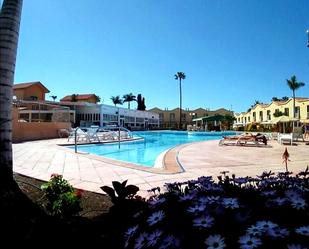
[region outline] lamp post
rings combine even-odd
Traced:
[[[190,111],[189,115],[191,116],[191,123],[193,126],[194,128],[193,120],[195,117],[196,113],[192,112],[192,114]]]
[[[117,110],[118,118],[118,148],[120,151],[120,110],[118,106],[118,112]]]
[[[309,30],[305,31],[307,32],[307,37],[308,35],[307,42],[307,47],[309,47]]]
[[[192,121],[195,117],[196,113],[192,112],[192,114],[190,111],[189,115],[191,116],[191,123]]]

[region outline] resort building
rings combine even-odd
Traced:
[[[147,111],[142,111],[129,109],[118,107],[102,104],[80,103],[72,103],[76,111],[76,126],[80,126],[85,127],[92,125],[104,126],[106,125],[113,124],[118,125],[118,121],[121,127],[122,126],[132,130],[154,129],[159,127],[159,115],[155,113]]]
[[[192,110],[186,109],[182,109],[182,121],[183,129],[186,129],[188,125],[193,125],[195,120],[213,116],[223,116],[228,115],[233,116],[233,112],[223,108],[211,111],[211,110],[200,108]],[[180,116],[179,108],[177,108],[170,110],[167,109],[163,110],[156,107],[156,108],[151,109],[148,111],[155,113],[159,115],[160,128],[167,129],[178,129],[179,127]]]
[[[24,83],[14,84],[13,89],[13,95],[15,99],[23,100],[36,101],[45,101],[45,94],[50,92],[41,82],[37,81],[36,82],[32,82]]]
[[[62,106],[55,102],[45,100],[45,94],[50,92],[41,82],[38,81],[34,82],[15,84],[13,87],[13,107],[12,111],[13,119],[13,132],[12,136],[13,142],[18,142],[30,140],[53,138],[58,137],[58,131],[62,129],[67,129],[71,128],[71,124],[75,122],[75,111],[67,107]]]
[[[258,104],[249,110],[251,111],[239,113],[234,115],[235,119],[234,126],[235,128],[240,127],[244,127],[250,124],[256,123],[264,125],[269,123],[277,117],[283,115],[288,117],[293,118],[293,98],[291,98],[286,101],[273,101],[269,104]],[[295,116],[300,122],[305,123],[309,123],[309,98],[295,98]]]
[[[92,103],[97,104],[95,103],[99,102],[99,97],[97,95],[93,94],[71,94],[73,95],[68,95],[59,100],[61,101],[59,102],[85,102]]]

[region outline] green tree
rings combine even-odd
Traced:
[[[5,184],[13,183],[12,149],[12,88],[14,80],[18,41],[22,7],[22,0],[4,0],[2,4],[0,15],[0,73],[1,71],[0,80],[0,123],[1,127],[0,132],[0,185]]]
[[[77,98],[78,94],[72,94],[71,97],[71,102],[77,102]]]
[[[139,94],[137,96],[137,110],[142,110],[143,112],[146,108],[145,103],[145,98],[141,96],[143,95]]]
[[[179,113],[180,117],[179,118],[179,129],[182,129],[182,88],[181,84],[182,80],[184,80],[186,77],[185,73],[181,72],[177,72],[174,76],[175,76],[175,80],[179,80],[179,94],[180,92],[179,99],[180,97]]]
[[[128,109],[130,109],[130,102],[135,101],[136,101],[136,96],[131,93],[123,95],[123,102],[128,102]]]
[[[96,103],[97,103],[101,101],[101,98],[99,96],[95,95],[96,101],[95,99]]]
[[[305,83],[301,82],[297,82],[296,76],[294,74],[291,78],[286,80],[289,87],[292,91],[293,97],[293,118],[295,118],[295,91],[299,89],[301,87],[305,86]]]
[[[114,105],[116,106],[117,104],[122,105],[123,103],[123,102],[119,95],[117,96],[112,96],[111,99]]]

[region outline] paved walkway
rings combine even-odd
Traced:
[[[218,146],[218,141],[211,141],[199,142],[183,146],[176,152],[172,151],[185,171],[181,173],[162,173],[162,171],[155,172],[150,172],[136,169],[132,164],[120,163],[114,160],[79,153],[75,154],[73,150],[57,145],[65,142],[68,139],[53,139],[49,140],[44,140],[13,144],[14,170],[15,172],[43,180],[49,180],[52,173],[62,174],[74,187],[96,192],[103,193],[100,187],[104,185],[111,185],[111,181],[119,181],[128,180],[128,184],[134,184],[140,187],[139,195],[148,196],[147,190],[158,186],[162,187],[166,182],[184,181],[206,175],[218,176],[222,170],[241,176],[249,175],[254,176],[261,173],[266,170],[271,170],[275,172],[285,170],[282,160],[282,155],[286,147],[287,147],[290,154],[289,170],[296,172],[304,169],[309,163],[309,145],[300,142],[292,146],[287,146],[279,145],[276,141],[271,141],[268,147],[221,146]]]

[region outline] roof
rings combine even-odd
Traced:
[[[208,116],[194,119],[191,121],[201,121],[199,120],[208,121],[220,121],[225,119],[225,117],[221,115],[215,115],[213,116]]]
[[[18,83],[14,84],[13,86],[13,90],[19,89],[23,89],[28,88],[34,85],[37,85],[41,87],[45,92],[45,93],[49,93],[50,92],[40,81],[36,81],[36,82]]]
[[[76,95],[76,100],[86,100],[97,95],[93,94],[76,94],[75,97]],[[72,95],[68,95],[63,98],[59,100],[61,101],[71,101],[72,99]]]

